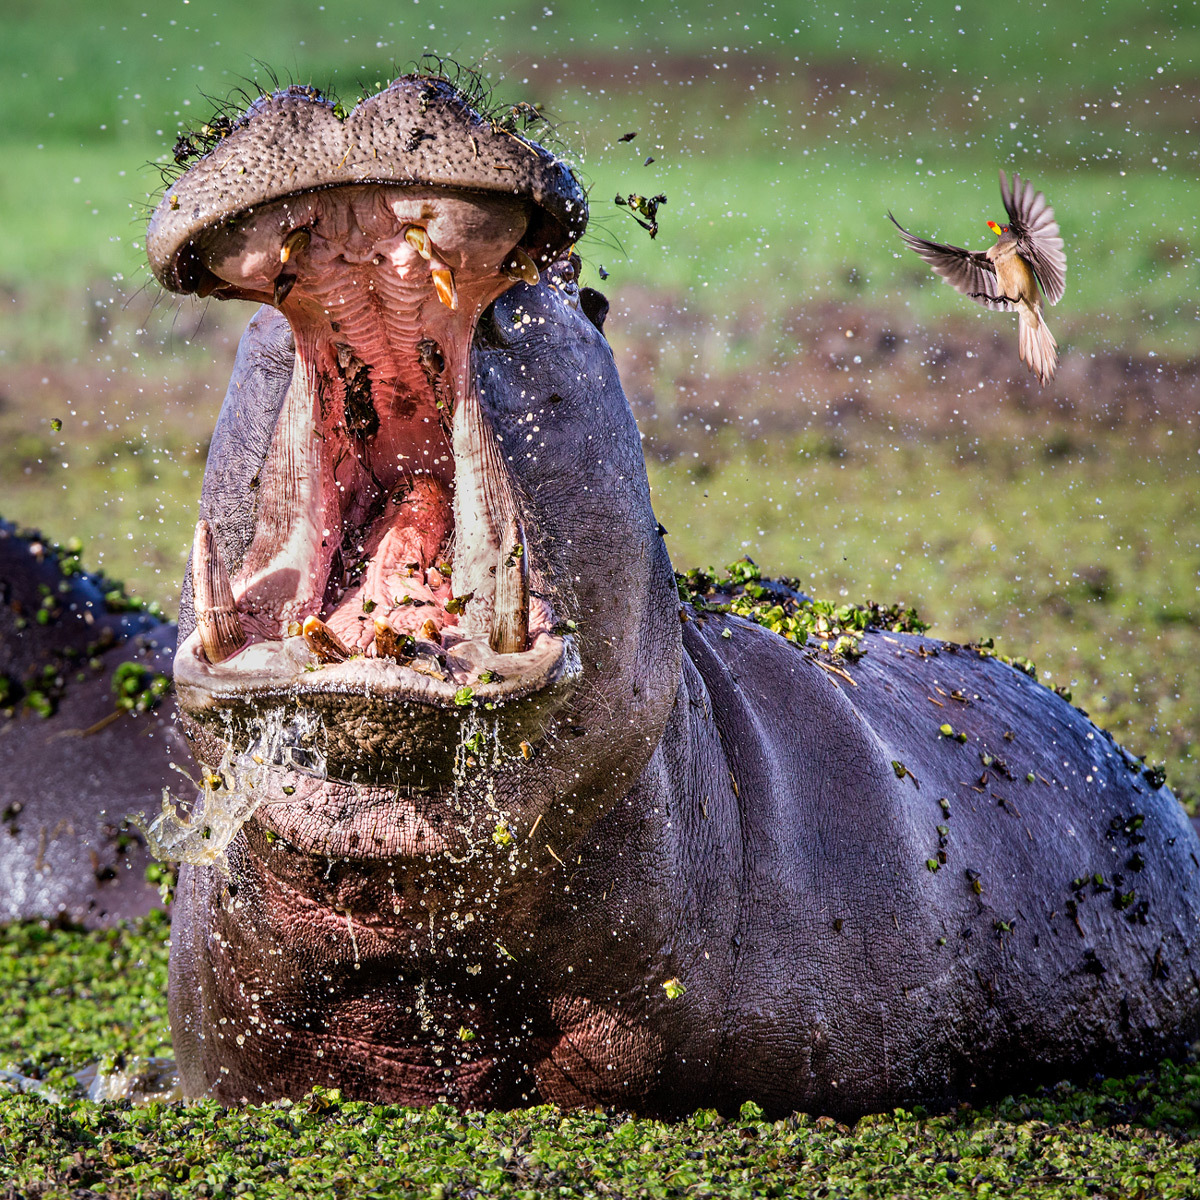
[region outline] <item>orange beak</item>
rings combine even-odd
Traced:
[[[990,230],[999,238],[1002,234],[1003,230],[995,221],[989,220],[987,224]]]

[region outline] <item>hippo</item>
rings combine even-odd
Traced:
[[[608,1105],[666,1117],[753,1101],[772,1117],[799,1109],[843,1118],[900,1105],[938,1106],[1153,1059],[1182,1047],[1196,1033],[1200,843],[1165,782],[1052,691],[983,648],[954,646],[898,622],[831,608],[807,619],[795,594],[756,609],[761,583],[677,579],[650,500],[639,436],[602,331],[608,304],[580,282],[574,246],[587,225],[587,194],[572,168],[442,78],[408,74],[347,112],[314,89],[293,86],[259,98],[168,187],[150,222],[146,248],[154,274],[170,291],[259,303],[241,343],[211,448],[181,607],[175,677],[182,727],[206,778],[205,820],[235,799],[240,816],[217,861],[183,865],[176,894],[170,964],[170,1025],[185,1094],[233,1103],[299,1096],[316,1084],[373,1101],[479,1107]]]
[[[159,886],[147,881],[147,867],[156,866],[141,835],[125,823],[128,813],[158,805],[162,789],[171,781],[171,758],[187,763],[187,748],[176,729],[170,680],[176,637],[175,627],[130,600],[118,585],[81,569],[78,545],[60,546],[33,532],[22,535],[10,522],[0,521],[0,920],[43,918],[94,928],[141,916],[160,904]]]

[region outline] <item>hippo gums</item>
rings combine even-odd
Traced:
[[[358,1098],[478,1106],[610,1104],[665,1115],[753,1100],[775,1115],[797,1108],[843,1116],[913,1102],[933,1104],[1156,1056],[1185,1043],[1196,1028],[1200,845],[1170,791],[1063,700],[995,657],[889,627],[859,629],[850,610],[791,638],[735,613],[719,589],[677,584],[650,501],[639,436],[601,331],[607,302],[577,282],[587,196],[571,169],[542,147],[479,114],[447,80],[408,75],[346,114],[312,89],[293,87],[259,99],[163,196],[146,239],[154,274],[173,291],[257,301],[213,438],[181,614],[175,676],[184,730],[206,775],[206,819],[250,771],[254,799],[219,863],[183,867],[175,904],[170,987],[171,1028],[186,1092],[233,1102],[297,1095],[318,1083]]]

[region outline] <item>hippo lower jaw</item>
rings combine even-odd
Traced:
[[[267,299],[291,324],[296,350],[292,381],[261,469],[251,484],[255,533],[231,577],[207,521],[198,525],[192,560],[196,629],[178,648],[174,674],[182,706],[209,726],[263,716],[274,707],[310,707],[329,728],[330,766],[368,779],[379,764],[457,743],[429,708],[457,715],[473,699],[489,706],[531,696],[574,679],[580,668],[572,637],[559,634],[546,573],[529,555],[520,503],[477,393],[469,358],[479,316],[517,279],[535,283],[539,271],[520,243],[530,218],[525,200],[426,187],[361,185],[293,196],[262,206],[208,232],[194,247],[217,295]],[[397,702],[425,711],[398,722]],[[386,730],[361,746],[358,729]]]

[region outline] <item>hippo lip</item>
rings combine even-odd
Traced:
[[[212,706],[254,692],[354,692],[451,706],[477,694],[481,700],[516,699],[560,679],[571,663],[538,563],[531,561],[520,507],[471,371],[470,350],[480,313],[518,277],[532,281],[540,273],[519,246],[529,220],[524,199],[419,187],[356,185],[283,198],[216,227],[196,243],[205,271],[221,282],[214,291],[271,300],[291,324],[296,350],[292,382],[254,488],[255,532],[240,564],[231,576],[207,521],[198,523],[192,559],[196,629],[179,648],[175,674],[186,705]]]

